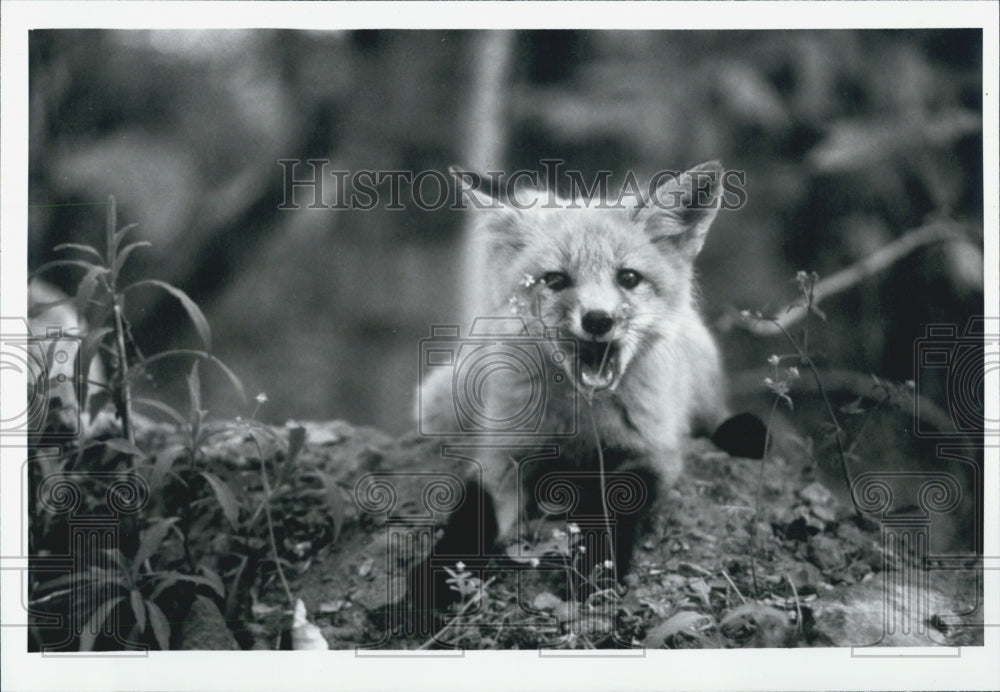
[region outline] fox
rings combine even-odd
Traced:
[[[470,186],[471,243],[481,258],[477,275],[465,277],[478,301],[475,315],[505,317],[518,328],[517,335],[539,345],[535,368],[503,362],[474,384],[456,381],[457,371],[435,373],[421,384],[419,415],[430,428],[460,431],[455,421],[456,397],[470,396],[482,409],[481,487],[490,515],[492,539],[501,546],[519,540],[525,511],[538,510],[541,478],[554,470],[628,475],[641,481],[646,508],[674,484],[681,472],[685,440],[693,435],[713,435],[730,417],[720,352],[700,312],[694,264],[721,205],[723,168],[712,160],[668,179],[647,194],[613,204],[593,204],[558,197],[553,191],[522,191],[520,203],[504,203]],[[551,446],[558,450],[556,458],[532,464],[516,462],[509,450],[518,446]],[[619,573],[627,571],[635,530],[634,522],[621,531],[612,557]],[[536,420],[521,433],[495,422],[516,421],[518,413],[531,398],[539,399]]]

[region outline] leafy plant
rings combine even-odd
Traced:
[[[206,411],[202,408],[199,362],[203,360],[218,366],[244,400],[242,383],[226,365],[210,354],[211,332],[204,314],[185,292],[161,280],[145,279],[122,285],[121,276],[127,261],[137,249],[150,246],[148,241],[125,242],[135,223],[118,229],[115,198],[109,197],[104,252],[88,244],[64,243],[55,250],[77,253],[78,257],[47,262],[32,273],[34,277],[56,269],[74,268],[83,271],[74,296],[35,306],[36,315],[60,304],[71,304],[91,327],[81,341],[77,378],[80,407],[89,406],[91,417],[110,402],[121,425],[121,434],[79,440],[65,452],[61,464],[45,466],[49,472],[66,467],[72,457],[77,458],[78,492],[100,492],[88,484],[85,454],[97,448],[116,459],[125,459],[128,470],[145,475],[152,498],[156,498],[168,483],[182,487],[179,515],[153,516],[132,557],[117,548],[106,552],[112,566],[90,565],[84,570],[37,584],[32,596],[56,603],[76,591],[108,587],[111,596],[97,604],[79,638],[81,651],[94,647],[96,636],[111,615],[127,607],[134,623],[129,640],[137,640],[149,631],[160,648],[169,646],[169,626],[155,600],[171,587],[181,582],[207,586],[221,599],[226,596],[221,578],[193,554],[191,547],[192,517],[204,498],[201,488],[207,488],[227,519],[235,526],[239,519],[236,483],[228,482],[202,462],[201,451],[208,438],[224,427],[206,425]],[[194,327],[204,349],[176,349],[146,357],[133,340],[127,313],[128,297],[145,288],[162,290],[180,302]],[[133,380],[160,359],[181,356],[195,358],[188,378],[190,409],[186,417],[164,402],[134,396]],[[165,415],[181,430],[184,442],[159,451],[153,464],[147,461],[147,454],[136,445],[134,406],[142,406]],[[40,517],[37,506],[33,523],[36,545],[61,528],[55,520]],[[104,356],[111,365],[108,383],[87,381],[92,360]],[[162,555],[171,533],[177,536],[184,548],[181,565]],[[37,471],[31,478],[36,485],[41,480]],[[203,483],[200,489],[194,482],[198,478]]]

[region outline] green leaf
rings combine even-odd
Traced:
[[[88,271],[78,284],[75,296],[75,306],[78,314],[83,315],[85,314],[92,298],[98,287],[100,277],[106,270],[101,267],[95,267]]]
[[[80,350],[81,356],[81,367],[85,372],[89,371],[90,364],[93,358],[97,353],[99,345],[106,335],[113,332],[112,327],[102,327],[88,331],[82,342]]]
[[[133,366],[129,371],[129,377],[135,377],[137,373],[148,368],[151,364],[169,357],[185,355],[197,357],[215,364],[227,377],[240,397],[242,402],[246,403],[245,391],[241,381],[221,360],[205,351],[190,349],[172,349],[145,358],[132,364]]]
[[[185,292],[163,281],[152,279],[137,281],[124,289],[125,293],[136,288],[147,286],[152,286],[160,288],[179,300],[186,311],[200,337],[205,348],[211,350],[211,331],[207,320],[199,307]]]
[[[103,551],[110,559],[116,567],[121,568],[123,557],[119,549],[115,548],[105,549]]]
[[[117,225],[116,201],[113,195],[108,195],[108,212],[106,226],[106,255],[109,260],[115,256],[115,250],[116,246],[115,239],[115,232]]]
[[[285,461],[275,486],[279,487],[288,480],[294,468],[297,458],[304,446],[306,438],[306,432],[304,428],[300,426],[296,426],[289,431],[289,446]]]
[[[112,438],[101,442],[106,447],[120,453],[139,458],[145,458],[147,454],[127,440],[120,438]]]
[[[177,583],[180,573],[176,572],[170,572],[165,576],[160,578],[159,582],[151,594],[149,600],[159,597],[161,593],[172,586]]]
[[[193,365],[190,374],[186,377],[188,387],[190,410],[190,422],[194,428],[200,415],[201,407],[201,389],[199,373],[199,361],[195,361]]]
[[[92,421],[105,405],[109,404],[112,400],[110,393],[105,389],[90,394],[88,400],[88,411]],[[88,387],[93,384],[88,382]]]
[[[168,621],[160,608],[151,600],[147,599],[145,602],[147,607],[150,622],[157,642],[161,650],[169,650],[170,632],[170,626]]]
[[[118,277],[121,271],[121,270],[132,252],[141,247],[150,247],[153,245],[148,241],[138,241],[128,245],[115,257],[112,269],[112,276]]]
[[[177,410],[170,406],[161,402],[151,399],[140,397],[133,399],[132,405],[147,406],[165,414],[182,428],[187,427],[187,420]]]
[[[171,527],[179,518],[173,517],[158,522],[142,533],[138,550],[134,559],[133,574],[133,580],[137,577],[140,569],[147,559],[154,555],[159,548],[169,532]]]
[[[126,235],[137,228],[139,224],[132,223],[123,227],[119,230],[114,233],[114,238],[116,245],[116,251],[118,245],[125,236]]]
[[[214,571],[205,565],[201,565],[200,567],[205,576],[205,579],[208,584],[221,598],[225,598],[225,589],[224,584],[220,576]]]
[[[103,264],[105,258],[100,253],[100,252],[90,245],[74,243],[63,243],[53,247],[54,251],[73,250],[79,251],[92,256],[96,258],[99,262]]]
[[[220,505],[227,520],[235,528],[238,523],[240,510],[238,502],[234,494],[229,486],[219,478],[210,472],[202,472],[201,474],[209,483]]]
[[[146,609],[142,595],[138,589],[134,589],[130,591],[130,599],[132,610],[135,615],[137,628],[139,632],[144,632],[146,628]]]
[[[333,537],[334,543],[338,539],[344,522],[344,498],[334,478],[325,472],[317,470],[315,473],[321,481],[326,492],[327,506],[334,523],[333,532]]]
[[[80,572],[75,572],[59,576],[41,583],[35,590],[35,596],[39,596],[66,586],[70,586],[74,588],[82,588],[94,581],[94,577],[86,573]]]
[[[113,569],[105,569],[95,566],[91,566],[88,571],[91,581],[98,582],[98,588],[111,584],[115,584],[127,588],[129,585],[126,579],[126,575],[120,570],[117,567]]]
[[[172,445],[156,453],[156,457],[149,480],[150,492],[155,494],[160,488],[165,478],[172,468],[176,461],[187,454],[189,450],[184,445]]]
[[[104,602],[95,609],[92,616],[84,628],[80,636],[79,643],[80,651],[92,651],[95,642],[98,635],[102,630],[107,619],[118,603],[124,600],[125,596],[119,596]]]
[[[106,272],[107,270],[90,262],[79,260],[68,259],[66,260],[57,260],[46,263],[42,265],[29,274],[29,280],[34,278],[46,271],[56,268],[67,266],[75,266],[83,268],[89,271],[93,269],[99,269]]]

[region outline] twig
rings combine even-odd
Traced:
[[[120,390],[115,398],[122,425],[123,436],[134,446],[134,437],[131,412],[131,390],[129,382],[125,342],[125,329],[121,305],[117,291],[117,277],[115,271],[116,257],[112,256],[117,228],[116,202],[114,196],[109,196],[108,201],[109,207],[106,231],[107,253],[106,261],[111,273],[108,289],[113,309],[115,338],[120,382]]]
[[[592,400],[587,401],[592,428],[594,434],[597,450],[599,469],[599,479],[602,509],[610,555],[613,567],[613,576],[617,581],[618,575],[618,561],[615,549],[611,527],[609,510],[607,506],[605,468],[602,443],[596,423],[596,419],[594,415]]]
[[[726,580],[734,590],[741,601],[744,605],[747,604],[747,601],[742,594],[738,588],[732,580],[724,568],[722,574]]]
[[[834,426],[834,436],[844,478],[848,488],[853,488],[852,479],[847,464],[846,454],[843,445],[843,436],[844,432],[841,426],[823,385],[818,371],[811,357],[798,344],[787,330],[779,325],[779,331],[783,333],[798,353],[801,362],[808,367],[813,376],[818,391],[821,396],[830,419]],[[812,305],[811,299],[808,304]]]
[[[855,263],[815,283],[813,306],[822,300],[844,291],[860,283],[864,280],[882,271],[922,246],[940,242],[962,240],[963,236],[953,223],[936,222],[922,226],[908,232]],[[810,309],[796,300],[778,310],[772,320],[763,320],[743,315],[727,315],[718,322],[717,327],[724,332],[739,327],[757,336],[766,337],[780,335],[782,331],[804,318]]]
[[[271,546],[276,568],[290,604],[294,607],[295,601],[287,581],[283,572],[278,554],[269,503],[269,501],[265,499],[265,514],[270,540]],[[269,482],[267,478],[264,456],[262,453],[260,462],[261,468],[261,473],[265,490],[265,494],[268,498],[271,494]]]
[[[803,627],[801,607],[796,587],[786,572],[785,577],[792,590],[797,614],[797,626],[800,632],[802,631]]]
[[[756,536],[760,510],[765,465],[772,437],[771,432],[773,417],[781,397],[776,396],[771,408],[766,426],[763,455],[760,462],[760,469],[756,491],[753,520],[750,527],[750,539],[749,552],[751,573],[755,594],[759,592],[759,587],[757,581],[755,567]]]
[[[253,429],[247,429],[259,453],[262,483],[264,487],[264,496],[263,507],[270,540],[270,544],[276,568],[289,602],[294,607],[295,601],[282,569],[279,558],[270,507],[270,498],[272,493],[266,470],[265,454],[262,446]]]

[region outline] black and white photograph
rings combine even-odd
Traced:
[[[998,488],[1000,333],[998,290],[998,19],[990,3],[483,3],[134,3],[3,3],[2,288],[0,306],[4,689],[444,689],[990,689],[1000,685]]]

